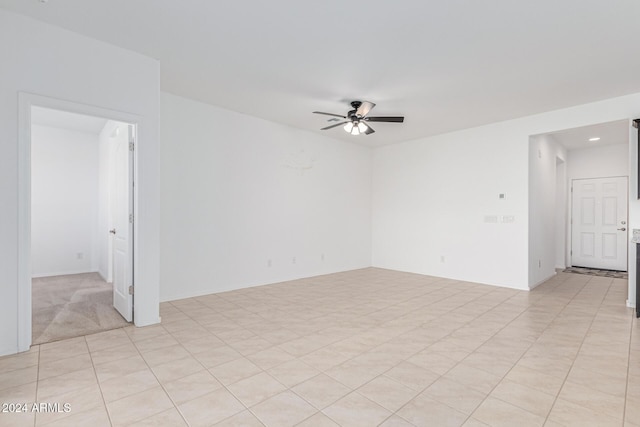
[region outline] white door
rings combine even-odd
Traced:
[[[628,198],[627,185],[627,177],[613,177],[609,178],[583,179],[573,180],[572,187],[572,247],[571,252],[572,266],[577,266],[602,269],[627,271],[627,202]]]
[[[132,321],[133,315],[133,265],[132,261],[133,247],[133,194],[132,187],[133,155],[134,129],[133,125],[128,125],[128,133],[127,138],[116,138],[114,142],[112,163],[113,183],[111,202],[113,225],[111,232],[113,236],[113,304],[117,311],[128,321]]]

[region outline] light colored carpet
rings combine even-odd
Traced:
[[[70,338],[123,327],[130,324],[113,308],[113,298],[112,285],[106,282],[96,273],[81,274],[36,278],[32,279],[32,344],[38,344]]]

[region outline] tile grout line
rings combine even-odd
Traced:
[[[295,355],[290,353],[285,350],[280,348],[279,346],[288,342],[294,341],[298,339],[305,338],[303,335],[302,337],[298,337],[291,340],[286,341],[282,343],[272,345],[271,348],[276,347],[287,353],[296,359],[300,359],[302,357],[319,350],[324,349],[334,344],[348,339],[353,336],[349,336],[341,338],[340,339],[313,350],[300,356]],[[209,333],[225,343],[225,345],[230,347],[237,352],[233,346],[233,342],[228,342],[223,339],[219,337],[214,333],[209,331]],[[464,292],[465,290],[460,291],[456,293],[440,299],[427,305],[433,305],[442,300],[459,294]],[[394,306],[403,302],[407,301],[412,298],[403,301],[381,309],[375,310],[369,314],[381,311]],[[204,325],[200,324],[197,320],[192,318],[186,313],[179,308],[177,309],[199,325],[205,327]],[[244,358],[248,358],[252,354],[258,353],[263,350],[260,350],[253,353],[246,355],[240,353]],[[395,337],[387,340],[382,343],[377,345],[373,348],[388,342],[395,338]],[[343,363],[344,363],[358,356],[357,355],[346,359]],[[326,329],[328,328],[323,328],[313,332],[314,334]],[[244,327],[239,325],[241,329],[247,330],[253,333],[252,331]],[[187,350],[190,354],[194,356],[200,353],[193,353]],[[281,364],[275,365],[269,369],[277,366],[288,362],[282,362]],[[234,320],[227,317],[228,320],[234,322]],[[175,338],[171,332],[167,331],[171,335]],[[412,312],[420,309],[416,309],[411,311]],[[365,317],[365,315],[357,317]],[[428,322],[422,322],[425,323],[429,323],[431,320]],[[178,343],[182,345],[179,340]],[[341,312],[339,310],[335,312]],[[265,321],[269,321],[266,318]],[[414,328],[410,330],[418,329]],[[430,291],[426,294],[431,293]],[[449,312],[454,309],[447,311]],[[322,316],[317,316],[320,317]],[[369,351],[372,349],[368,350]],[[215,365],[218,366],[220,365]]]
[[[477,408],[481,406],[491,394],[499,384],[509,373],[522,358],[531,347],[538,341],[540,337],[531,343],[518,359],[514,362],[512,367],[501,377],[501,381],[493,387],[489,393],[486,393],[486,396],[482,400],[467,417],[464,422],[466,422],[473,417],[473,414]],[[506,324],[499,330],[491,336],[491,338],[495,337],[498,333],[506,328],[517,319],[528,311],[528,309],[522,312],[516,317]],[[461,363],[470,356],[473,352],[458,362],[446,372],[440,376],[440,378],[444,377],[447,373],[454,369],[457,365]],[[553,317],[545,328],[545,331],[557,317],[561,314],[564,308],[558,311]],[[462,412],[444,403],[437,401],[440,403],[456,411]],[[517,407],[531,414],[531,412],[523,408],[521,408],[508,402],[504,402]],[[419,394],[423,393],[430,386],[426,386]],[[396,413],[406,406],[410,402],[406,402],[408,403],[402,406]],[[565,308],[569,304],[573,297],[565,304]],[[459,384],[456,380],[450,380],[454,382]],[[479,368],[477,368],[485,372],[488,372],[484,370]],[[407,421],[405,418],[400,415],[399,416]],[[468,387],[467,385],[461,384],[463,386]],[[583,287],[587,284],[585,283]],[[540,336],[543,334],[541,332]]]
[[[628,349],[627,370],[627,376],[625,384],[625,390],[623,410],[623,427],[626,421],[626,415],[628,396],[630,377],[631,367],[632,353],[631,349],[632,345],[633,335],[635,324],[634,319],[635,313],[633,309],[631,312],[631,325],[629,333],[629,345]]]
[[[514,295],[504,299],[499,303],[491,307],[491,309],[462,324],[457,328],[445,335],[440,338],[435,342],[428,345],[424,348],[413,353],[409,358],[414,356],[419,353],[438,343],[440,341],[448,337],[452,336],[453,333],[459,330],[468,325],[479,317],[490,312],[501,304],[515,297],[517,295]],[[392,413],[386,419],[382,421],[384,423],[393,416],[397,416],[411,424],[408,420],[398,414],[399,411],[410,403],[410,401],[403,405],[395,411],[389,411]],[[468,289],[463,289],[463,290],[434,301],[427,305],[428,306],[436,304],[441,301],[450,298],[454,297],[468,291]],[[524,313],[527,310],[524,310],[515,317],[492,335],[485,342],[495,336],[501,331],[507,327]],[[476,350],[474,350],[450,368],[443,374],[439,375],[438,379],[434,380],[434,383],[444,376],[471,355]],[[457,309],[459,309],[470,303],[474,301],[468,301],[464,303],[441,314],[442,315],[454,312]],[[365,385],[371,382],[377,378],[384,375],[391,370],[398,366],[397,365],[393,367],[388,369],[379,375],[368,381],[359,387],[360,388]],[[402,335],[421,328],[423,325],[428,324],[437,319],[433,319],[422,323],[417,327],[405,332]],[[421,394],[433,384],[433,383],[421,389],[417,392],[416,397]],[[462,412],[448,405],[438,401],[440,403],[458,412]],[[367,351],[366,353],[381,345],[382,345],[394,339],[393,338]],[[482,295],[476,298],[476,299],[489,294],[494,291],[489,291]],[[412,363],[408,362],[408,358],[404,358],[402,362]],[[366,398],[366,397],[356,391],[358,390],[352,390],[352,392],[355,392],[362,396]],[[415,309],[410,312],[417,311],[421,309]],[[348,360],[350,360],[359,356],[355,356],[352,358]],[[466,421],[471,415],[470,415],[464,420]],[[482,369],[478,368],[480,370],[487,372]],[[400,304],[399,302],[393,306]],[[483,345],[479,345],[476,349]],[[435,291],[442,289],[444,288],[440,288]],[[558,314],[553,318],[557,317]],[[429,370],[426,368],[422,368],[425,369]],[[452,380],[454,382],[459,383]]]
[[[171,332],[163,328],[169,335],[177,341],[179,346],[183,348],[190,356],[195,358],[198,363],[202,366],[203,370],[208,372],[211,375],[219,382],[221,386],[220,388],[224,389],[230,394],[242,405],[250,412],[259,420],[259,418],[251,410],[251,408],[244,404],[228,387],[228,386],[218,379],[214,374],[210,372],[210,368],[208,368],[201,363],[196,357],[197,353],[193,353],[186,348]],[[147,366],[154,376],[169,398],[180,415],[187,425],[191,425],[190,424],[178,406],[178,405],[167,391],[164,385],[156,375],[152,368],[148,364],[145,358],[143,353],[139,350],[134,341],[133,343],[138,353],[142,358]],[[243,410],[229,416],[216,422],[217,424],[230,418],[244,411]],[[228,343],[214,334],[208,331],[209,334],[221,340],[227,346],[231,347]],[[205,393],[204,395],[195,397],[194,398],[184,402],[181,404],[185,404],[192,401],[197,399],[209,393]],[[245,379],[246,379],[259,374],[257,373],[241,379],[229,385],[232,385]],[[198,325],[203,326],[195,320],[190,317],[180,309],[178,307],[178,310],[189,317],[190,319],[195,321]],[[176,381],[180,379],[188,377],[190,374],[177,378],[171,381]],[[256,365],[260,369],[261,373],[266,373],[269,375],[267,371]],[[238,352],[242,357],[240,357],[246,359],[252,362],[245,356]],[[288,389],[290,389],[275,378],[274,379]],[[222,365],[229,362],[223,362],[213,367]],[[173,361],[169,361],[165,363],[170,363]],[[145,339],[140,341],[146,341]],[[233,360],[239,360],[239,358]],[[270,398],[264,399],[266,400]]]
[[[412,354],[409,358],[412,357],[421,352],[436,344],[440,341],[448,337],[452,336],[453,333],[458,330],[461,329],[475,320],[479,317],[489,312],[498,306],[500,304],[497,304],[490,309],[486,312],[481,314],[475,318],[468,321],[462,324],[457,328],[440,338],[435,342],[428,345],[424,348]],[[485,342],[497,335],[501,331],[510,325],[514,321],[527,311],[524,310],[501,328],[488,338]],[[385,420],[381,421],[384,422],[394,416],[397,416],[410,423],[410,422],[397,413],[411,402],[409,401],[403,405],[395,411],[389,411],[392,412]],[[438,379],[434,380],[434,382],[438,381],[439,379],[443,377],[449,372],[473,353],[474,352],[470,352],[467,356],[459,361],[453,366],[447,370],[444,374],[439,375]],[[435,304],[443,300],[460,294],[467,290],[461,290],[461,291],[443,298],[433,302],[427,305],[427,306]],[[361,386],[359,388],[371,382],[377,378],[385,374],[396,367],[398,365],[388,369],[379,375],[368,381]],[[467,301],[467,302],[456,307],[442,314],[442,315],[453,312],[453,311],[462,307],[472,302],[473,301]],[[406,333],[410,332],[420,328],[424,325],[429,323],[437,319],[433,319],[426,322],[421,323],[419,327],[414,328],[409,331],[405,332]],[[433,383],[421,389],[417,392],[416,397],[421,394],[433,384]],[[439,402],[448,407],[458,412],[462,412],[446,404]],[[510,297],[503,300],[502,302],[508,301],[516,295]],[[352,392],[355,392],[362,396],[367,398],[356,391],[358,390],[352,390]],[[404,362],[410,363],[412,362],[407,362],[408,358],[403,359]],[[464,420],[466,421],[471,415],[470,415]],[[420,309],[416,309],[411,312],[415,311]],[[436,372],[430,371],[436,374]],[[422,369],[427,369],[426,367]],[[387,343],[388,341],[384,342]],[[478,348],[482,345],[479,346]],[[458,381],[453,381],[456,382]]]
[[[163,327],[164,330],[174,339],[175,339],[178,344],[192,357],[203,367],[203,370],[207,371],[211,375],[220,383],[221,387],[225,389],[229,393],[242,405],[249,411],[258,419],[256,415],[252,412],[250,408],[245,405],[232,391],[228,389],[227,385],[221,382],[214,374],[210,372],[210,369],[205,366],[198,360],[196,356],[199,353],[194,353],[187,349],[171,332],[167,330]],[[178,405],[173,399],[167,391],[163,384],[155,374],[152,369],[148,364],[142,352],[138,348],[134,341],[133,343],[139,354],[145,362],[148,367],[171,401],[176,409],[180,414],[180,415],[187,425],[191,425],[190,424],[178,406]],[[225,346],[233,348],[224,340],[213,333],[207,330],[207,333],[223,342]],[[205,327],[196,320],[192,318],[178,307],[174,306],[182,313],[186,315],[188,318],[196,323],[200,326]],[[203,396],[198,396],[188,401],[181,403],[183,404],[188,403]],[[223,421],[236,415],[242,411],[239,412],[219,421],[216,424]],[[174,380],[178,380],[186,377],[190,375],[186,375]],[[261,371],[267,373],[259,365],[258,367]],[[246,356],[238,352],[244,358],[248,360]],[[217,365],[216,366],[222,365],[229,362],[224,362]],[[248,378],[255,375],[250,375],[250,376],[242,379],[238,381]],[[173,332],[179,332],[178,330]],[[146,341],[145,339],[140,341]],[[239,358],[233,360],[239,360]],[[153,339],[152,337],[148,339]],[[283,383],[282,385],[286,387]],[[166,363],[170,363],[170,361]],[[171,323],[173,322],[168,322]]]
[[[365,315],[363,315],[356,317],[356,319],[358,318],[365,317],[373,313],[379,312],[395,306],[410,300],[415,297],[408,297],[408,298],[404,300],[387,307],[381,308],[373,311]],[[467,290],[463,289],[451,295],[448,295],[430,303],[428,305],[433,305],[441,301],[455,296],[461,294]],[[343,341],[351,337],[350,335],[349,337],[345,337],[332,343],[323,346],[310,352],[305,354],[309,354],[322,349],[326,348],[335,343]],[[288,389],[284,391],[290,391],[302,399],[309,404],[315,409],[314,405],[307,401],[304,397],[300,396],[291,389],[293,388],[285,386],[287,385],[282,384]],[[198,322],[198,321],[190,316],[177,306],[173,306],[175,307],[181,312],[194,321],[199,325],[204,326]],[[227,343],[226,341],[216,335],[216,334],[209,332],[217,338],[226,343],[224,344],[228,346],[232,348],[233,348],[232,343]],[[340,366],[339,365],[347,362],[348,361],[352,360],[361,355],[361,354],[349,358],[336,366]],[[384,344],[394,339],[395,337],[389,339],[367,351],[368,352],[370,351],[374,348]],[[421,295],[426,295],[441,289],[443,288],[438,288],[425,293],[421,293]],[[262,422],[258,416],[248,407],[244,406],[261,422]],[[317,410],[314,414],[309,417],[307,418],[309,418],[317,414],[317,413],[321,413],[326,416],[322,410]],[[298,360],[303,356],[297,356],[290,353],[288,353],[296,359],[292,359],[294,360]],[[231,321],[235,323],[235,321],[222,313],[221,314],[230,321]],[[221,383],[227,390],[230,393],[235,397],[235,394],[232,393],[227,387],[227,386]],[[347,387],[351,390],[351,393],[356,392],[356,390],[352,390],[351,387],[350,387],[345,384],[342,384]],[[288,342],[293,341],[300,338],[304,338],[304,335],[303,337],[299,337],[292,340],[286,341],[285,343]],[[328,375],[323,371],[319,370],[320,374]],[[431,321],[421,323],[421,325],[428,323],[435,319],[429,320]],[[259,367],[262,371],[268,374],[268,372],[260,367]],[[467,303],[461,305],[455,308],[458,308],[459,308],[463,306],[469,302],[465,302]],[[248,360],[247,356],[241,354],[243,358],[247,359]],[[284,362],[274,366],[275,367],[283,364],[288,362]],[[321,330],[315,331],[312,333],[317,333],[324,329],[319,329]],[[456,309],[454,308],[446,312],[448,313]],[[337,380],[329,375],[329,377],[334,379],[335,380],[340,383],[341,382]],[[278,347],[279,349],[279,344],[275,345],[271,347]],[[420,309],[415,309],[410,312],[418,311]],[[243,329],[248,330],[243,326],[239,325]],[[173,334],[170,333],[172,332],[166,331],[172,336],[173,338]],[[343,310],[338,310],[334,312],[340,312]],[[188,351],[190,350],[187,350],[191,355],[195,355],[192,353]],[[414,330],[419,328],[414,328],[410,330]],[[492,291],[490,291],[486,293],[490,293]],[[269,319],[265,319],[266,322]],[[287,353],[286,350],[282,350]],[[304,362],[300,361],[300,362],[304,364]],[[276,377],[276,381],[281,382],[277,380],[277,378]],[[406,331],[405,333],[409,332],[410,331]],[[178,341],[181,345],[183,344]],[[392,413],[391,417],[394,414]],[[437,282],[438,280],[434,281]],[[223,362],[221,365],[224,364]],[[273,368],[272,366],[270,369]],[[383,372],[382,374],[379,375],[383,375]],[[316,374],[314,377],[317,376]],[[367,383],[370,382],[369,380]],[[349,392],[347,395],[350,394]],[[322,316],[317,316],[320,317]],[[267,400],[269,399],[264,399]]]
[[[544,333],[552,324],[566,309],[580,292],[585,288],[591,279],[589,279],[581,286],[580,290],[575,293],[564,305],[563,308],[556,313],[548,324],[538,337],[517,360],[509,371],[502,377],[501,381],[507,376],[524,356],[540,339]],[[551,405],[548,411],[543,424],[546,424],[548,417],[552,410],[556,400],[559,395],[562,388],[562,384],[554,397],[554,401]],[[494,396],[493,398],[523,410],[530,414],[537,415],[526,409],[512,403],[504,401],[504,400]],[[492,389],[478,406],[476,409],[481,406],[497,387],[499,383],[492,388]],[[555,287],[558,287],[568,280],[568,279],[560,283]],[[566,375],[568,376],[571,369],[570,367]],[[473,413],[468,417],[472,418]],[[579,352],[579,348],[576,354],[576,356]],[[531,369],[536,371],[538,369]]]
[[[592,321],[590,322],[589,329],[588,327],[581,342],[581,344],[576,353],[576,357],[571,358],[573,361],[566,374],[562,384],[559,390],[554,399],[554,401],[550,409],[545,418],[545,423],[546,423],[553,407],[565,382],[569,375],[573,366],[573,363],[578,355],[581,347],[584,342],[585,341],[590,329],[594,322],[598,312],[599,312],[602,305],[613,284],[613,279],[616,279],[614,278],[610,278],[608,279],[612,279],[608,286],[608,287],[607,291],[603,297],[601,302],[598,306],[598,310],[596,311],[592,317]],[[587,285],[591,280],[591,278],[586,282],[584,283],[583,288],[578,292],[569,300],[565,306],[565,309],[573,300]],[[506,403],[517,407],[530,413],[533,413],[528,410],[519,406],[516,404],[504,401],[504,400],[498,397],[494,397],[494,398]],[[554,319],[561,314],[561,312],[565,310],[563,308],[555,317],[554,315]],[[603,277],[601,276],[591,276],[594,277]],[[534,346],[535,342],[531,344]],[[523,387],[527,387],[529,386],[525,386]],[[583,405],[579,405],[577,406],[581,406]]]
[[[613,278],[607,287],[607,291],[598,305],[598,308],[594,314],[585,333],[578,349],[575,357],[572,359],[571,364],[566,374],[550,408],[550,409],[545,418],[544,425],[549,421],[549,417],[551,414],[561,393],[575,363],[575,361],[579,354],[583,346],[587,336],[592,327],[598,312],[601,307],[605,297],[608,292],[613,284]],[[589,280],[583,285],[582,291],[591,281],[596,276],[591,276]],[[579,293],[570,300],[572,301]],[[581,407],[583,405],[577,405]],[[624,418],[623,421],[624,424]]]
[[[38,355],[37,359],[36,380],[36,389],[35,400],[34,404],[38,402],[38,394],[40,383],[39,376],[40,378],[40,362],[41,350],[41,346],[42,345],[38,344]],[[33,423],[35,427],[37,426],[37,418],[38,414],[36,413],[34,417]]]
[[[204,370],[214,377],[220,384],[222,389],[223,388],[236,399],[239,403],[245,407],[245,410],[249,411],[250,413],[264,425],[254,412],[238,398],[230,389],[211,372],[209,368],[202,364],[197,358],[198,353],[194,353],[185,347],[184,347],[183,343],[178,340],[172,333],[164,328],[167,333],[174,339],[175,339],[182,348],[202,366]],[[191,425],[190,424],[176,403],[166,390],[160,380],[156,376],[156,378],[167,394],[171,400],[174,406],[181,416],[187,425]],[[232,348],[236,352],[238,351],[230,345],[226,341],[219,337],[215,334],[207,330],[207,333],[223,342],[225,346]],[[179,307],[175,307],[182,313],[185,314],[188,318],[196,323],[200,326],[206,328],[196,320],[191,317],[181,309]],[[228,419],[244,411],[238,411],[240,412],[231,415],[215,423],[218,424],[223,421]],[[213,368],[231,362],[235,360],[239,360],[240,358],[230,361],[221,363],[211,368]],[[185,404],[192,401],[202,397],[203,396],[199,396],[187,401],[181,404]],[[268,373],[263,368],[257,365],[261,372]],[[243,358],[248,360],[252,363],[246,356],[238,352]],[[245,379],[259,374],[255,374],[248,377],[241,379],[237,382],[241,381]],[[144,359],[143,354],[136,348],[140,354],[140,356]],[[149,369],[153,372],[150,366]],[[287,385],[281,384],[285,387]],[[243,326],[242,329],[246,329]],[[179,332],[178,330],[173,332]],[[181,378],[185,378],[187,375]],[[278,380],[274,378],[276,381]]]
[[[131,342],[136,350],[136,351],[143,361],[160,386],[167,397],[171,402],[173,406],[180,416],[185,423],[186,426],[190,426],[190,424],[182,412],[179,408],[177,404],[168,392],[166,388],[148,363],[144,356],[136,344],[126,332],[127,337]],[[143,421],[161,413],[167,410],[163,410],[140,420],[135,422]],[[126,398],[130,396],[126,396],[122,398]],[[148,339],[154,339],[153,337]],[[164,330],[169,333],[166,329]],[[168,363],[172,361],[166,362]]]
[[[108,419],[111,426],[114,426],[111,418],[111,414],[107,406],[107,403],[103,393],[101,384],[97,375],[96,369],[92,354],[88,341],[86,340],[86,336],[84,336],[85,345],[87,346],[87,350],[92,364],[93,371],[100,394],[102,398],[102,402]]]

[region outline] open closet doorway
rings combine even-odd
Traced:
[[[123,327],[133,320],[133,181],[135,125],[102,118],[36,106],[32,106],[30,135],[31,233],[30,245],[32,306],[32,344],[38,344]]]

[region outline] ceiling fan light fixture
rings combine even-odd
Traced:
[[[312,113],[333,117],[330,121],[339,121],[337,123],[321,128],[322,131],[336,128],[342,126],[345,132],[355,135],[364,134],[368,136],[376,132],[367,122],[404,123],[404,116],[367,116],[375,104],[367,101],[354,101],[350,103],[353,109],[345,115],[316,111]],[[341,122],[335,118],[345,119]]]

